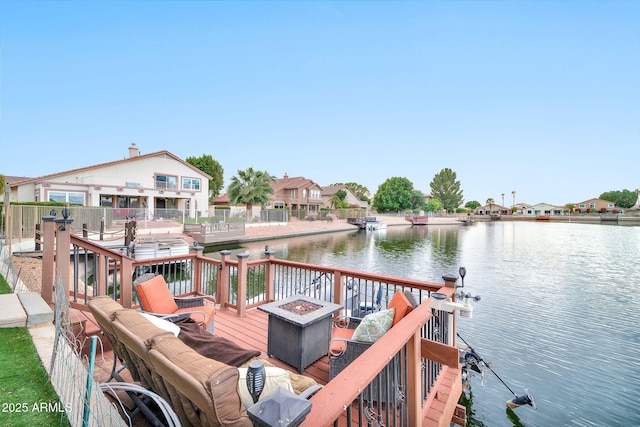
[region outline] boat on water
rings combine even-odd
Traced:
[[[409,221],[412,225],[425,225],[428,223],[428,219],[429,219],[428,215],[407,215],[406,217],[405,215],[405,220]]]
[[[148,259],[165,257],[186,255],[189,253],[190,247],[189,243],[183,237],[163,237],[159,238],[151,237],[147,237],[143,238],[138,238],[134,241],[133,250],[133,255],[136,260]]]
[[[387,223],[382,222],[375,220],[377,221],[371,221],[366,223],[366,230],[369,231],[376,231],[383,230],[387,228]]]
[[[357,226],[360,229],[368,229],[368,224],[374,222],[378,222],[376,218],[377,217],[363,217],[359,218],[347,218],[347,223],[350,224]]]

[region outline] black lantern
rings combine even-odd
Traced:
[[[263,390],[265,384],[266,376],[265,368],[263,362],[259,360],[255,360],[249,364],[247,371],[246,378],[247,388],[255,404],[258,401],[259,397]]]

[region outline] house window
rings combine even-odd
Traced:
[[[76,192],[62,192],[52,191],[48,193],[48,202],[57,202],[68,203],[73,205],[85,206],[85,194]]]
[[[312,199],[317,199],[321,198],[321,192],[318,190],[311,190],[310,194]]]
[[[583,203],[581,203],[580,205],[579,203],[579,208],[584,208],[587,206]]]
[[[118,198],[118,207],[121,208],[137,208],[138,206],[138,197],[134,197],[122,196]]]
[[[112,207],[113,205],[113,196],[109,195],[101,195],[100,198],[100,206],[107,207]]]
[[[276,209],[284,209],[284,203],[282,202],[274,202],[273,204],[273,208]]]
[[[177,190],[177,177],[175,176],[156,175],[155,180],[155,189],[160,189]]]
[[[295,199],[296,197],[296,189],[292,189],[291,191],[290,189],[290,198]]]
[[[589,207],[592,209],[595,209],[596,205],[595,203],[590,203]]]
[[[185,190],[194,190],[199,191],[201,187],[200,186],[200,179],[192,178],[183,178],[182,181],[182,189]]]
[[[307,197],[307,189],[303,189],[302,192],[302,197],[305,198]]]

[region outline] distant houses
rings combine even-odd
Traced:
[[[331,207],[332,203],[331,203],[330,199],[340,191],[344,190],[346,193],[345,201],[347,202],[349,207],[357,207],[365,209],[368,208],[368,203],[363,201],[359,199],[357,195],[350,190],[346,185],[338,185],[334,186],[328,186],[322,187],[322,198],[324,207]]]
[[[6,176],[6,181],[10,189],[10,202],[24,202],[57,201],[81,206],[108,207],[126,210],[144,209],[150,212],[172,209],[186,211],[192,216],[198,211],[206,212],[209,208],[208,187],[210,176],[166,150],[142,155],[134,143],[130,145],[128,157],[118,160],[33,178]],[[332,208],[331,198],[343,190],[347,193],[345,200],[350,208],[369,209],[368,203],[361,200],[346,185],[322,186],[310,178],[302,176],[290,177],[286,174],[281,178],[275,179],[272,184],[273,193],[265,207],[269,209],[287,209],[291,211],[303,211],[312,215],[323,209]],[[603,213],[619,214],[624,212],[614,202],[593,198],[574,204],[570,213],[565,206],[557,206],[546,203],[529,204],[520,202],[511,207],[496,204],[480,206],[473,212],[478,215],[507,215],[530,216]],[[212,200],[213,207],[229,207],[231,202],[225,193]],[[631,210],[640,210],[640,201]],[[429,202],[431,195],[425,195],[425,203]]]
[[[322,187],[311,179],[302,176],[290,177],[286,174],[281,178],[275,179],[272,183],[273,194],[269,195],[269,200],[265,207],[268,209],[287,209],[291,211],[305,211],[309,214],[313,215],[323,208],[330,208],[332,204],[330,200],[337,193],[343,189],[346,193],[346,200],[350,208],[357,208],[368,209],[368,203],[361,201],[346,185],[330,186]],[[213,199],[213,205],[219,207],[230,206],[230,202],[229,198],[225,193]]]
[[[570,213],[565,206],[559,206],[546,203],[539,203],[532,205],[525,203],[519,203],[514,206],[513,214],[520,216],[530,216],[534,217],[541,216],[553,216],[575,214],[604,213],[610,213],[614,214],[623,213],[623,209],[616,207],[615,203],[605,200],[595,198],[574,204],[573,208]],[[480,207],[475,210],[475,214],[480,215],[512,215],[512,209],[494,203],[491,207],[487,205]]]
[[[616,207],[615,203],[605,200],[594,198],[575,204],[573,212],[578,213],[591,213],[595,212],[602,213],[622,213],[623,209]]]

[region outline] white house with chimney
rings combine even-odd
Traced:
[[[130,144],[128,157],[124,159],[61,172],[34,178],[12,179],[10,185],[10,202],[29,202],[50,201],[63,202],[73,205],[93,207],[110,207],[134,212],[141,208],[153,215],[154,211],[171,210],[179,210],[188,212],[190,217],[196,217],[196,211],[202,212],[205,217],[208,211],[208,184],[211,177],[197,168],[165,150],[142,155],[135,144]]]

